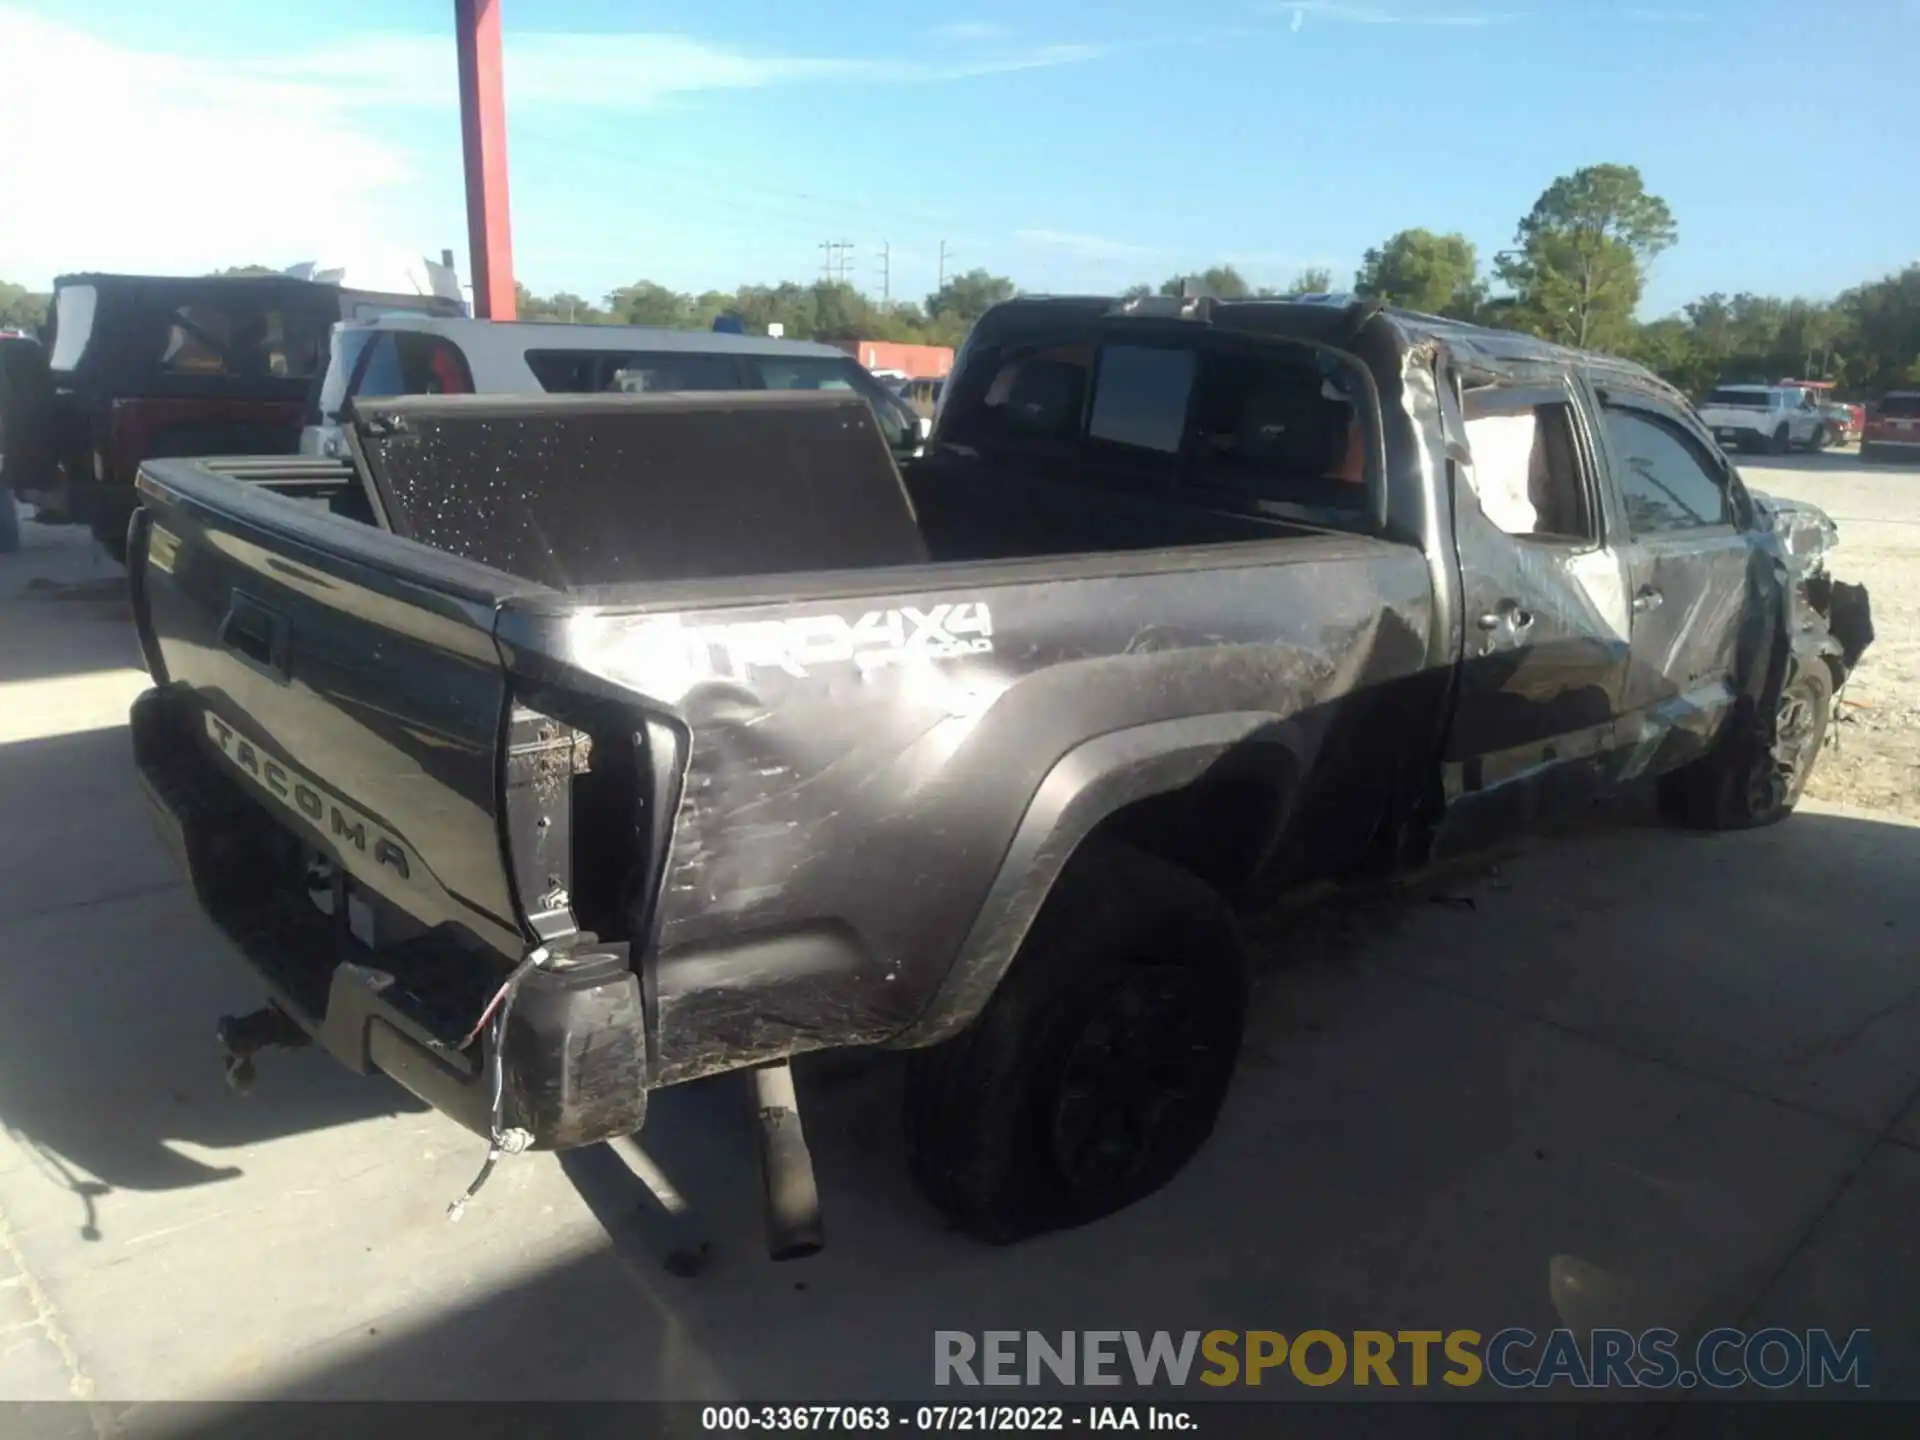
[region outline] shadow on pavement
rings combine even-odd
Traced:
[[[1888,1207],[1836,1205],[1872,1153],[1884,1153],[1920,1088],[1919,828],[1813,811],[1766,831],[1708,837],[1651,828],[1629,810],[1483,870],[1272,919],[1247,1050],[1219,1132],[1170,1187],[1108,1221],[1003,1250],[950,1235],[910,1187],[897,1143],[898,1065],[887,1057],[841,1059],[802,1072],[805,1118],[825,1196],[829,1249],[815,1259],[776,1267],[762,1253],[745,1088],[732,1077],[659,1094],[642,1140],[695,1217],[670,1228],[624,1156],[604,1146],[563,1162],[606,1232],[537,1273],[518,1273],[477,1293],[463,1274],[416,1278],[444,1298],[373,1332],[315,1340],[264,1387],[279,1399],[852,1401],[927,1395],[935,1329],[1477,1329],[1668,1325],[1686,1335],[1743,1321],[1875,1331],[1875,1395],[1920,1397],[1920,1250]],[[146,990],[142,1026],[90,984],[66,987],[63,1000],[126,1086],[177,1084],[168,1046],[146,1055],[141,1044],[194,1021],[171,986]],[[9,955],[0,1000],[1,1106],[38,1105],[42,1123],[75,1123],[47,1041],[18,1018],[35,1010]],[[690,1238],[709,1247],[698,1275],[669,1274],[664,1255]],[[126,1126],[140,1136],[181,1132],[153,1122],[168,1110],[148,1104]],[[1812,1252],[1828,1256],[1817,1287],[1796,1282],[1796,1267]],[[1849,1215],[1877,1215],[1877,1227],[1832,1243]],[[515,1224],[481,1202],[465,1225]]]
[[[285,1056],[278,1084],[243,1101],[226,1090],[213,1028],[220,1014],[255,1009],[261,993],[216,933],[201,919],[172,862],[153,834],[138,793],[124,727],[0,745],[0,795],[6,798],[5,824],[0,826],[0,1122],[34,1167],[73,1197],[72,1215],[84,1239],[100,1239],[99,1200],[117,1190],[168,1191],[231,1179],[238,1167],[185,1154],[176,1143],[230,1152],[267,1139],[422,1108],[401,1090],[380,1077],[354,1077],[312,1053]]]

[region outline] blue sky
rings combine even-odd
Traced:
[[[1107,290],[1228,259],[1259,283],[1283,284],[1306,265],[1328,265],[1343,286],[1366,248],[1406,225],[1465,232],[1488,260],[1553,176],[1589,162],[1634,163],[1675,210],[1681,243],[1656,263],[1643,314],[1661,314],[1713,288],[1824,296],[1920,258],[1920,212],[1910,98],[1920,46],[1920,0],[1682,0],[1674,7],[1595,0],[969,0],[926,8],[853,0],[657,3],[629,0],[504,0],[515,267],[526,285],[595,295],[642,276],[685,289],[819,276],[822,239],[853,241],[852,276],[877,295],[883,243],[891,247],[892,294],[918,298],[933,287],[941,240],[954,268],[987,267],[1035,290]],[[284,264],[378,246],[465,256],[450,0],[329,0],[325,6],[263,5],[247,0],[0,0],[0,278],[41,285],[59,268],[194,270],[235,262]]]

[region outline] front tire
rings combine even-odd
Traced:
[[[924,1194],[964,1232],[992,1243],[1005,1243],[1108,1216],[1164,1186],[1198,1153],[1214,1126],[1237,1060],[1246,1007],[1246,958],[1234,915],[1218,892],[1188,871],[1131,847],[1095,841],[1081,848],[1057,882],[1005,977],[981,1014],[957,1037],[909,1057],[905,1112],[909,1165]]]
[[[1724,830],[1756,828],[1777,823],[1791,813],[1800,799],[1824,741],[1831,716],[1833,681],[1825,660],[1793,661],[1773,717],[1765,728],[1737,725],[1708,755],[1661,779],[1660,808],[1671,819],[1697,829]]]

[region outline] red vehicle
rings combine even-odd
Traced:
[[[57,277],[41,362],[14,365],[3,428],[37,438],[30,452],[23,441],[5,482],[48,523],[87,523],[104,548],[117,559],[124,558],[128,522],[136,505],[133,477],[143,459],[167,456],[296,453],[309,392],[326,365],[332,324],[397,310],[463,314],[460,302],[422,295],[381,295],[284,276],[167,277],[79,274]]]
[[[1920,390],[1890,391],[1868,407],[1861,448],[1861,458],[1866,461],[1889,459],[1920,460]]]

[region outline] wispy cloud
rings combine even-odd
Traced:
[[[621,111],[649,109],[678,97],[704,92],[749,90],[814,83],[927,84],[1083,63],[1111,54],[1110,47],[1094,44],[1048,44],[981,50],[956,59],[775,54],[741,49],[688,36],[659,33],[574,34],[534,33],[511,36],[505,52],[505,79],[510,105]],[[322,82],[357,95],[362,103],[395,106],[454,104],[454,71],[450,47],[429,37],[370,35],[304,55],[254,62],[263,73],[304,82]]]
[[[1139,260],[1152,258],[1163,253],[1159,248],[1093,235],[1040,228],[1016,230],[1014,238],[1025,243],[1067,251],[1077,258],[1091,261],[1112,260]]]
[[[8,58],[0,96],[0,135],[36,135],[49,115],[65,115],[59,146],[15,145],[9,156],[6,186],[15,195],[36,195],[32,224],[0,224],[0,275],[41,283],[62,267],[195,271],[231,263],[271,263],[382,250],[392,229],[439,223],[418,218],[428,163],[417,155],[421,126],[396,122],[396,112],[458,107],[451,38],[364,32],[285,53],[224,57],[123,45],[105,30],[83,27],[0,0],[0,54]],[[984,35],[957,54],[864,56],[770,53],[674,34],[513,33],[507,40],[505,86],[516,118],[550,112],[621,114],[647,110],[693,95],[827,84],[913,87],[1086,63],[1119,49],[1092,44],[1008,44]],[[294,211],[265,204],[247,187],[212,187],[180,210],[178,156],[215,153],[237,174],[281,173],[290,155],[328,180],[328,204]],[[89,76],[89,103],[76,109],[68,92],[72,74]],[[119,176],[110,207],[86,176]],[[167,225],[125,225],[126,214],[168,213]]]
[[[1504,22],[1512,16],[1493,12],[1437,13],[1422,10],[1404,11],[1368,5],[1343,3],[1339,0],[1268,0],[1254,7],[1258,13],[1290,16],[1290,30],[1300,31],[1308,19],[1337,23],[1377,26],[1399,25],[1433,27],[1480,27]]]
[[[1681,11],[1629,6],[1620,8],[1613,13],[1625,18],[1658,22],[1701,23],[1711,18],[1703,11]]]
[[[949,23],[938,26],[934,33],[940,38],[959,41],[988,41],[1006,38],[1010,33],[1007,27],[995,23],[974,21]]]

